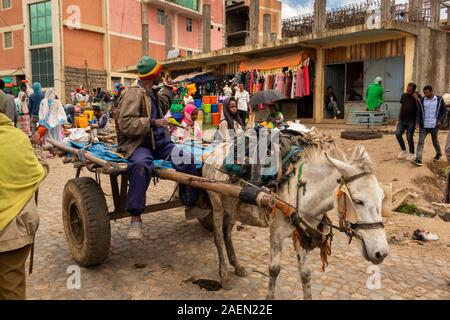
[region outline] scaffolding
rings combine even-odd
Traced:
[[[381,0],[365,0],[360,2],[342,6],[326,11],[326,26],[327,30],[340,29],[358,25],[365,24],[369,16],[377,12],[381,7]],[[391,19],[396,22],[401,23],[413,23],[426,24],[430,22],[431,18],[431,0],[423,1],[422,9],[419,14],[410,13],[409,3],[393,4],[391,7]],[[309,13],[282,20],[282,36],[287,38],[297,36],[304,36],[313,32],[314,18],[314,13]],[[442,8],[450,6],[450,1],[446,0],[440,2]]]

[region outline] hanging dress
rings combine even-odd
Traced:
[[[304,94],[305,96],[309,96],[310,94],[310,87],[309,68],[309,62],[310,58],[309,58],[305,60],[303,64],[303,71],[304,83],[305,87]]]

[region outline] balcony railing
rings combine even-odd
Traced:
[[[365,0],[360,2],[336,8],[331,10],[327,10],[326,15],[326,26],[328,30],[345,28],[366,23],[368,17],[381,7],[380,0]],[[301,36],[312,33],[314,21],[314,13],[311,13],[282,20],[282,33],[283,37],[288,37]],[[391,7],[392,20],[396,22],[412,23],[427,24],[430,20],[430,0],[425,0],[421,11],[416,18],[409,13],[409,8],[408,4],[396,4]]]

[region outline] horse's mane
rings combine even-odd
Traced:
[[[362,171],[372,173],[374,169],[373,164],[367,152],[362,145],[357,145],[349,157],[345,153],[345,152],[333,143],[325,147],[318,145],[311,146],[306,148],[301,157],[308,163],[320,165],[327,165],[330,163],[327,159],[325,154],[333,158],[341,161],[351,165],[355,165],[359,167]]]

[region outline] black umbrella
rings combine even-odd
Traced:
[[[286,99],[287,97],[283,94],[277,91],[272,89],[273,90],[267,90],[258,92],[253,95],[250,100],[250,105],[269,104],[270,104],[275,101]]]

